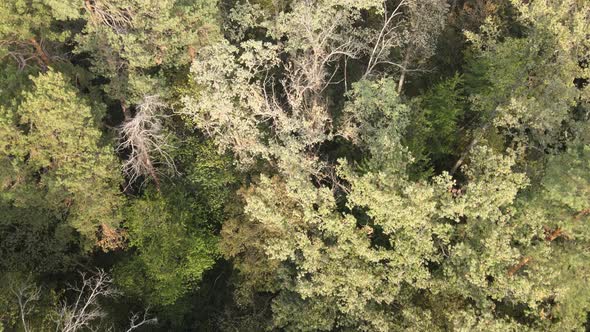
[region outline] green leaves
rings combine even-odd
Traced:
[[[109,96],[116,100],[125,100],[131,104],[135,104],[145,95],[158,94],[167,98],[163,90],[167,89],[161,70],[171,70],[188,65],[194,57],[197,51],[208,38],[215,39],[218,32],[215,24],[217,1],[185,1],[167,0],[154,2],[145,0],[127,0],[121,1],[102,0],[92,2],[86,9],[87,13],[85,17],[87,21],[83,34],[76,35],[77,44],[76,52],[81,53],[88,52],[92,59],[92,68],[95,74],[110,80],[105,89]]]
[[[461,126],[467,107],[464,78],[458,74],[454,76],[436,84],[432,88],[413,100],[413,106],[409,117],[410,121],[405,137],[406,142],[421,169],[426,171],[430,168],[443,169],[448,169],[452,163],[458,158],[458,153],[465,130]]]
[[[48,0],[7,0],[0,3],[0,59],[7,57],[22,69],[30,66],[44,70],[54,63],[54,59],[61,58],[64,54],[65,43],[69,42],[77,28],[72,22],[80,17],[80,6],[69,0],[62,1]]]
[[[117,163],[111,147],[100,145],[101,133],[96,126],[96,119],[91,108],[86,101],[78,96],[76,92],[63,75],[50,71],[33,79],[34,86],[31,91],[24,92],[20,103],[13,109],[4,109],[2,137],[3,145],[1,157],[4,165],[8,166],[1,181],[9,204],[17,208],[50,210],[54,218],[78,231],[84,237],[80,243],[89,250],[93,245],[98,227],[102,224],[115,226],[119,223],[118,209],[121,203],[118,186],[121,180],[120,175],[111,171],[117,168]]]
[[[574,86],[574,79],[581,77],[588,77],[588,70],[579,62],[588,58],[587,37],[582,31],[587,24],[588,6],[573,0],[565,4],[552,1],[538,1],[530,4],[514,3],[520,14],[520,22],[526,27],[524,36],[518,37],[500,35],[490,20],[484,27],[484,33],[478,36],[468,35],[478,49],[476,55],[478,63],[475,68],[482,65],[486,68],[479,79],[484,79],[488,82],[473,98],[476,107],[492,118],[495,126],[506,129],[518,137],[530,137],[534,144],[545,147],[555,144],[558,137],[563,131],[562,125],[571,121],[573,108],[587,92]]]
[[[182,173],[184,177],[165,181],[160,191],[148,190],[140,197],[130,201],[130,205],[125,211],[125,226],[129,243],[128,257],[116,266],[116,282],[129,293],[142,298],[148,303],[158,306],[171,306],[182,302],[183,296],[190,294],[199,287],[203,273],[211,268],[220,256],[218,248],[218,231],[232,204],[232,189],[237,179],[232,171],[231,160],[225,156],[218,155],[215,148],[211,142],[200,142],[191,136],[184,141],[183,147],[175,151],[178,171]],[[138,283],[138,278],[144,282]]]
[[[72,266],[112,268],[122,298],[108,300],[109,317],[87,328],[95,330],[119,329],[129,324],[120,307],[150,305],[161,320],[157,329],[336,331],[583,331],[590,311],[590,227],[589,69],[588,4],[583,0],[490,1],[402,0],[265,0],[235,1],[179,0],[6,0],[0,6],[0,272],[16,271],[15,277],[30,272],[48,292],[47,301],[75,296],[66,285]],[[43,304],[27,318],[27,311],[8,294],[0,298],[0,328],[40,330],[54,303]],[[465,32],[466,40],[437,41],[442,31],[455,36],[468,25],[479,32]],[[432,68],[431,63],[453,63],[453,69]],[[104,134],[103,128],[116,128],[120,135]],[[121,162],[129,184],[122,185]],[[417,71],[424,79],[410,82]],[[442,57],[467,53],[450,61]],[[131,185],[134,179],[147,180],[141,185]]]
[[[137,251],[130,259],[118,267],[116,276],[119,284],[132,293],[147,299],[151,303],[159,305],[168,305],[172,304],[187,292],[197,286],[203,273],[215,263],[217,256],[217,240],[207,225],[207,220],[201,220],[199,215],[193,211],[193,205],[203,202],[191,202],[180,192],[172,192],[165,196],[158,193],[147,194],[143,199],[135,201],[126,214],[127,218],[125,224],[128,228],[130,243]],[[137,284],[137,278],[145,281],[141,284]]]
[[[551,157],[548,163],[545,176],[542,183],[545,190],[547,198],[557,202],[566,207],[573,213],[579,212],[588,209],[590,204],[587,199],[590,197],[590,145],[582,143],[574,143],[565,152]]]

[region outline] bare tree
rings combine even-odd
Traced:
[[[71,285],[68,289],[75,294],[75,299],[74,303],[69,303],[64,300],[58,310],[58,315],[56,321],[56,331],[69,332],[73,332],[89,326],[93,322],[106,316],[98,301],[102,297],[112,297],[117,294],[116,290],[112,287],[112,279],[107,273],[102,270],[98,270],[95,274],[91,275],[83,272],[80,273],[82,280],[81,284]]]
[[[176,169],[173,161],[171,157],[166,151],[169,146],[167,143],[167,137],[163,134],[162,117],[161,111],[166,107],[166,104],[160,101],[159,96],[145,96],[142,101],[137,107],[137,113],[132,119],[128,120],[121,125],[119,129],[120,142],[117,148],[118,151],[124,153],[130,153],[123,165],[123,169],[129,180],[129,185],[142,176],[151,177],[155,182],[158,189],[160,185],[159,177],[156,168],[157,164],[162,164],[173,170]]]
[[[15,296],[19,306],[20,318],[25,332],[30,331],[29,325],[27,321],[27,316],[31,313],[35,306],[32,304],[40,299],[41,289],[35,284],[31,281],[30,277],[25,280],[17,284],[11,282],[10,290]]]
[[[371,42],[373,44],[365,72],[363,78],[369,76],[378,65],[392,65],[405,71],[406,68],[400,64],[389,59],[390,52],[392,49],[401,45],[400,41],[401,37],[400,32],[401,19],[403,6],[407,5],[407,0],[401,0],[398,4],[391,12],[387,7],[387,1],[383,1],[383,25]]]
[[[103,324],[106,317],[106,313],[101,305],[100,300],[115,297],[120,293],[112,286],[113,280],[105,271],[99,269],[93,273],[80,272],[81,283],[71,285],[66,289],[74,301],[68,301],[65,297],[55,309],[55,331],[68,332],[73,332],[85,329],[92,331],[114,331],[112,323],[107,321],[107,327]],[[42,288],[38,286],[29,277],[21,281],[11,281],[9,287],[10,292],[15,296],[19,309],[21,323],[25,332],[34,331],[29,320],[35,307],[34,303],[41,299]],[[129,319],[129,327],[124,331],[131,332],[145,325],[156,324],[158,321],[156,317],[150,317],[149,307],[142,312],[132,313]]]
[[[143,313],[141,316],[139,313],[133,313],[129,320],[130,325],[126,332],[130,332],[144,325],[156,324],[158,321],[156,317],[150,318],[149,317],[149,306]]]
[[[129,29],[133,27],[133,22],[134,14],[129,7],[125,8],[121,8],[118,6],[116,1],[106,0],[84,0],[85,8],[90,13],[90,22],[93,24],[101,24],[107,26],[117,33],[120,34],[126,33]]]

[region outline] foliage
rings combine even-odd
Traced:
[[[216,256],[216,238],[207,230],[203,224],[206,220],[199,221],[192,212],[190,204],[182,193],[173,193],[164,198],[158,194],[152,194],[134,203],[127,215],[126,225],[129,230],[130,245],[138,250],[135,256],[120,269],[120,282],[124,288],[148,299],[155,304],[170,304],[197,284],[203,272],[208,269],[214,264]],[[160,241],[165,234],[167,241]],[[137,283],[138,278],[144,282]]]
[[[467,106],[464,88],[464,80],[462,76],[456,75],[435,85],[421,96],[413,100],[414,104],[412,111],[411,122],[408,128],[406,141],[413,154],[419,162],[420,168],[427,170],[432,167],[439,169],[445,169],[449,167],[449,161],[456,159],[457,152],[461,145],[461,121],[464,117]]]
[[[341,63],[350,59],[366,58],[367,62],[363,77],[369,77],[379,66],[403,66],[390,59],[406,40],[412,39],[421,45],[415,47],[416,54],[426,51],[420,48],[437,32],[421,29],[426,22],[418,23],[425,16],[409,14],[421,10],[426,10],[436,3],[443,7],[442,1],[433,1],[424,6],[412,1],[402,1],[392,8],[380,1],[324,1],[314,2],[294,1],[290,9],[268,16],[255,5],[240,5],[238,10],[252,14],[234,18],[237,31],[231,31],[241,39],[247,29],[263,29],[266,38],[245,40],[236,46],[225,40],[206,48],[192,65],[194,81],[202,88],[198,95],[185,98],[186,106],[182,113],[215,140],[223,151],[233,151],[244,166],[251,166],[259,159],[274,162],[285,172],[296,159],[308,173],[321,173],[324,167],[310,151],[312,147],[332,139],[340,133],[332,126],[335,121],[327,92],[335,84],[334,77],[341,69]],[[360,21],[365,11],[374,12],[383,22],[376,27],[357,27],[354,22]],[[419,36],[409,37],[411,26]],[[401,9],[408,7],[407,13]]]
[[[232,331],[585,331],[590,323],[589,248],[590,194],[590,3],[586,0],[219,0],[7,0],[0,3],[0,331],[91,330]]]
[[[2,156],[2,203],[5,207],[4,227],[24,227],[22,236],[32,236],[41,240],[48,233],[51,240],[41,241],[42,247],[33,246],[24,251],[39,259],[42,252],[56,253],[67,250],[65,244],[69,242],[77,243],[86,249],[92,248],[97,240],[98,226],[103,225],[117,227],[119,220],[120,195],[116,187],[121,181],[119,174],[111,171],[117,167],[112,147],[103,145],[101,132],[96,128],[100,115],[100,110],[93,110],[84,99],[80,97],[63,75],[50,71],[33,79],[33,89],[23,93],[22,102],[10,108],[2,108],[1,150]],[[16,237],[11,250],[18,250],[20,240],[28,247],[34,243],[25,238]],[[77,240],[68,233],[78,232],[82,238]]]
[[[390,330],[413,324],[412,313],[419,310],[413,302],[414,297],[440,282],[453,282],[452,276],[465,274],[454,270],[472,261],[461,249],[470,243],[467,238],[451,247],[451,240],[455,231],[461,232],[463,227],[454,227],[452,222],[467,218],[477,227],[480,219],[496,220],[503,217],[502,208],[512,204],[517,192],[526,182],[523,174],[511,174],[512,158],[493,155],[488,149],[479,149],[467,173],[471,180],[466,194],[459,197],[452,193],[453,182],[447,174],[434,179],[432,183],[410,182],[405,173],[404,158],[386,151],[401,151],[390,143],[400,140],[399,121],[388,121],[383,116],[384,122],[374,121],[379,130],[363,129],[368,140],[381,149],[390,160],[378,155],[368,161],[368,166],[360,176],[344,162],[340,173],[351,184],[347,198],[347,210],[339,210],[332,192],[326,187],[315,188],[311,182],[297,178],[269,178],[262,176],[258,184],[244,193],[246,218],[226,223],[223,235],[225,254],[234,259],[236,266],[244,275],[245,298],[249,288],[278,294],[273,301],[273,326],[290,330],[330,330],[335,329]],[[373,94],[362,91],[368,88],[360,84],[350,108],[359,108],[359,114],[370,116],[366,109],[375,112],[384,105],[378,101],[386,100],[390,102],[383,110],[405,110],[395,104],[395,98],[383,98],[383,94],[392,93],[387,85],[373,85]],[[450,264],[440,271],[452,271],[444,280],[437,280],[437,273],[431,273],[430,264]],[[503,274],[510,267],[512,260],[508,259],[496,268]],[[455,260],[444,260],[450,249]],[[399,314],[393,310],[397,305],[405,309]],[[457,288],[461,289],[461,279],[456,279]],[[254,267],[253,261],[261,262]]]
[[[76,51],[80,53],[88,52],[92,60],[92,69],[95,74],[109,80],[104,89],[112,99],[119,100],[132,104],[138,103],[144,95],[152,95],[167,88],[162,79],[162,73],[157,69],[169,69],[187,65],[203,42],[210,38],[214,38],[216,33],[215,20],[217,1],[190,1],[168,0],[161,1],[137,0],[97,0],[85,2],[86,11],[85,18],[87,22],[83,32],[76,37],[78,44]]]
[[[79,6],[72,0],[61,1],[51,0],[7,0],[0,3],[0,59],[7,57],[17,63],[20,68],[31,66],[45,69],[56,60],[60,59],[64,53],[64,44],[72,39],[72,29],[65,24],[80,17]]]
[[[490,20],[483,26],[480,34],[468,34],[475,47],[480,50],[477,54],[477,66],[485,68],[475,71],[485,83],[473,98],[476,106],[495,126],[504,128],[516,137],[531,136],[533,144],[543,147],[554,144],[562,132],[562,123],[571,121],[572,110],[580,100],[588,99],[588,88],[580,89],[573,83],[577,77],[588,77],[588,68],[580,65],[580,61],[584,61],[590,57],[586,30],[589,8],[584,2],[574,0],[565,2],[547,1],[534,1],[529,5],[513,1],[519,12],[519,22],[524,25],[524,37],[504,36],[494,21]]]
[[[235,180],[230,170],[227,159],[217,155],[209,144],[188,143],[185,150],[180,152],[178,165],[185,174],[185,181],[176,185],[167,184],[158,192],[149,189],[140,199],[134,200],[125,215],[125,225],[128,231],[129,244],[134,251],[131,257],[118,266],[116,276],[119,284],[127,291],[144,298],[150,303],[157,305],[171,305],[186,293],[197,288],[203,273],[212,267],[218,256],[216,229],[223,218],[224,207],[230,197],[229,187]],[[164,235],[166,240],[162,241]]]

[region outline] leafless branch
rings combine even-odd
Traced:
[[[122,124],[119,129],[120,142],[117,148],[118,152],[129,153],[128,159],[123,163],[123,169],[129,180],[130,184],[136,181],[140,176],[152,177],[159,189],[159,179],[156,167],[158,163],[162,164],[176,172],[176,168],[172,158],[166,150],[171,147],[167,144],[168,138],[163,134],[162,117],[161,111],[167,105],[160,101],[159,96],[145,96],[142,101],[137,107],[138,111],[136,116]]]
[[[119,34],[123,34],[133,27],[133,20],[134,14],[130,7],[122,8],[118,6],[115,1],[103,0],[85,0],[85,6],[91,16],[91,22],[95,24],[99,23],[103,25],[107,26]]]
[[[56,331],[69,332],[74,332],[89,326],[93,321],[105,317],[105,313],[102,310],[98,301],[101,298],[115,297],[117,294],[116,290],[112,287],[112,279],[107,273],[102,270],[98,270],[95,274],[91,275],[84,272],[80,273],[82,280],[81,284],[70,285],[69,289],[75,296],[75,301],[71,304],[64,300],[59,308],[56,323]]]
[[[392,64],[405,70],[405,67],[395,63],[385,60],[385,57],[389,54],[388,50],[398,45],[396,35],[396,31],[399,25],[395,24],[394,18],[402,14],[400,10],[406,4],[406,0],[402,0],[390,14],[387,8],[386,1],[383,2],[383,18],[384,20],[383,25],[376,37],[374,43],[369,59],[365,73],[362,78],[365,78],[370,75],[377,65],[382,64]]]
[[[33,302],[37,302],[40,298],[41,288],[37,287],[36,284],[31,281],[29,276],[29,278],[17,285],[12,283],[10,290],[14,295],[18,303],[21,321],[25,332],[29,332],[30,330],[29,326],[26,319],[27,315],[31,313],[34,308]]]
[[[154,316],[153,318],[149,318],[149,306],[143,313],[141,316],[139,313],[134,313],[130,318],[130,326],[126,331],[126,332],[130,332],[142,326],[142,325],[157,324],[158,320]]]
[[[55,327],[55,332],[74,332],[82,330],[97,331],[112,331],[114,327],[102,325],[106,314],[103,310],[99,301],[106,298],[113,298],[119,294],[112,284],[114,280],[104,271],[100,269],[91,273],[85,272],[80,272],[81,282],[68,286],[67,291],[70,301],[63,299],[56,308]],[[15,297],[18,304],[22,325],[25,332],[34,331],[27,320],[29,315],[34,311],[34,302],[40,301],[42,288],[36,285],[30,277],[20,282],[10,282],[9,290]],[[133,313],[129,319],[129,326],[126,332],[131,332],[144,325],[157,324],[157,317],[150,317],[149,307],[141,313]]]

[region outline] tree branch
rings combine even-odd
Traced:
[[[521,259],[519,263],[511,268],[510,269],[508,272],[508,276],[512,276],[517,272],[523,267],[529,263],[532,259],[532,257],[528,256],[526,256]]]
[[[50,60],[46,53],[43,49],[39,42],[34,38],[30,38],[29,41],[33,46],[35,49],[37,55],[42,62],[45,68],[49,67],[51,61]]]

